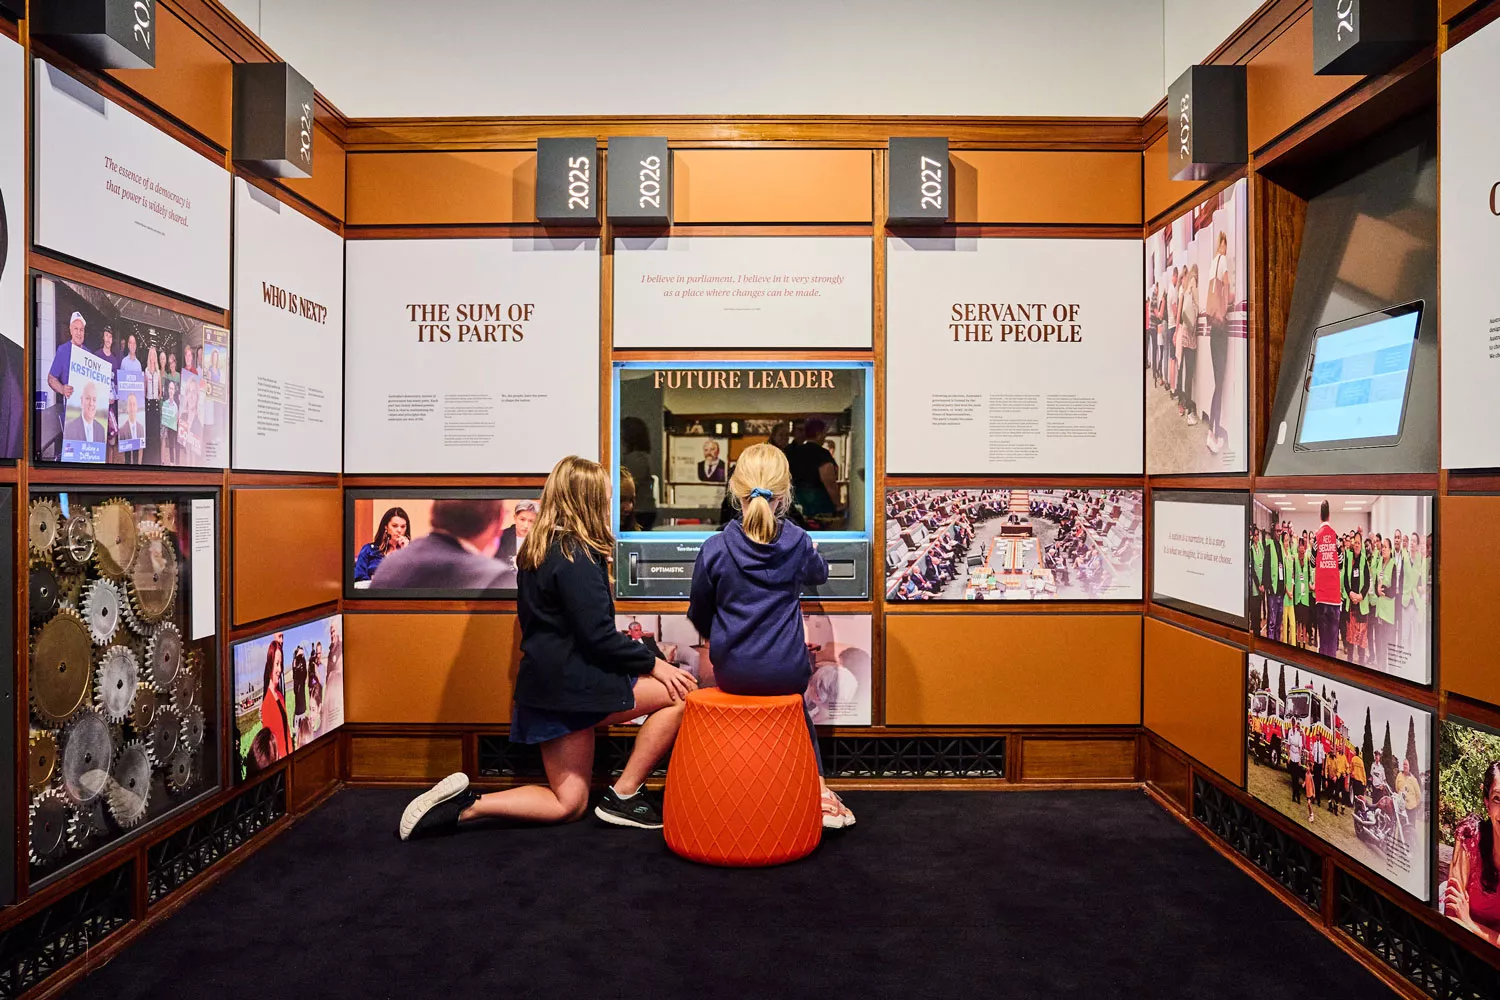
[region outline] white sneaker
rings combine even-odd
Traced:
[[[398,832],[402,841],[408,840],[417,825],[434,807],[452,799],[462,793],[468,788],[469,782],[467,775],[461,772],[456,772],[444,778],[427,791],[414,798],[404,811],[399,826]]]
[[[1200,422],[1193,412],[1189,411],[1186,417],[1186,422],[1188,426],[1195,426]]]

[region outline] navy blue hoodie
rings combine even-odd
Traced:
[[[710,641],[715,681],[727,692],[749,695],[802,694],[811,675],[800,605],[800,592],[804,585],[820,585],[828,580],[828,566],[804,530],[783,520],[776,540],[763,545],[748,538],[739,519],[706,541],[697,558],[693,575],[688,617],[701,635]]]

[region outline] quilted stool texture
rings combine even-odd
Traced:
[[[757,697],[734,695],[712,688],[689,693],[681,727],[671,756],[664,798],[664,836],[669,849],[683,857],[706,864],[748,867],[776,865],[800,859],[818,847],[822,833],[819,780],[800,695]]]

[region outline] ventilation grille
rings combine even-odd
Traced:
[[[1194,775],[1194,816],[1218,837],[1315,912],[1320,909],[1323,891],[1323,869],[1321,856],[1267,820],[1250,807],[1199,776]]]
[[[155,904],[206,870],[286,814],[286,789],[287,773],[284,768],[274,776],[263,781],[149,848],[147,852],[147,904]]]
[[[0,933],[0,1000],[18,997],[70,963],[85,957],[89,949],[96,947],[106,938],[127,925],[131,919],[135,865],[132,861],[116,868]]]

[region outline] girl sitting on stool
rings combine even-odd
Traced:
[[[820,585],[828,579],[829,569],[808,533],[784,519],[791,503],[791,475],[785,454],[770,444],[757,444],[743,452],[727,485],[741,516],[704,543],[694,568],[688,617],[710,647],[717,686],[730,693],[750,696],[803,695],[812,676],[799,600],[803,585]],[[854,816],[833,791],[822,785],[823,827],[836,829],[855,824]],[[807,724],[821,778],[823,770],[816,732],[809,714]]]

